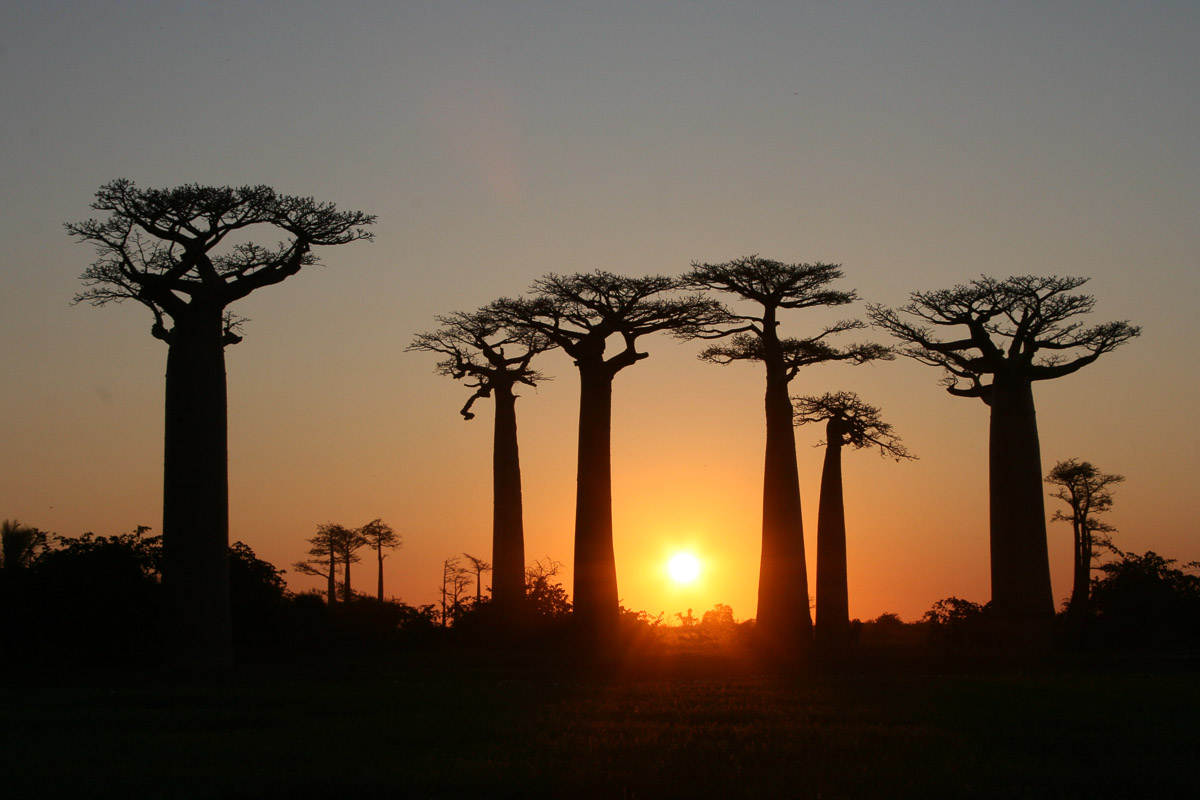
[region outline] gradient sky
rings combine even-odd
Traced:
[[[7,390],[0,397],[0,515],[65,535],[160,526],[164,344],[150,336],[151,314],[140,306],[70,306],[93,252],[66,235],[61,223],[86,219],[97,187],[120,176],[145,186],[261,184],[379,215],[375,241],[325,250],[325,268],[312,268],[233,307],[249,319],[245,341],[229,350],[231,536],[282,568],[301,558],[318,523],[358,525],[380,516],[405,535],[405,547],[387,561],[388,592],[412,603],[434,602],[443,558],[466,551],[489,558],[491,410],[485,402],[469,424],[457,415],[468,391],[432,373],[435,358],[403,348],[438,315],[519,293],[545,272],[682,273],[692,260],[714,262],[754,253],[783,261],[836,261],[864,301],[901,305],[912,290],[945,288],[981,275],[1084,274],[1098,302],[1093,322],[1129,318],[1144,335],[1073,376],[1036,386],[1044,467],[1073,456],[1126,476],[1111,516],[1121,548],[1200,560],[1200,429],[1195,412],[1200,356],[1200,5],[1193,2],[619,3],[0,2],[0,359]],[[617,376],[613,420],[615,546],[624,605],[657,613],[729,603],[740,620],[754,615],[761,511],[762,373],[749,365],[711,366],[695,360],[699,347],[662,337],[643,341],[651,357]],[[793,382],[795,395],[850,388],[878,406],[921,461],[897,464],[865,451],[845,455],[851,616],[918,618],[939,597],[988,600],[986,406],[944,393],[936,370],[903,360],[871,366],[811,366]],[[519,400],[528,554],[571,562],[577,382],[570,360],[554,352],[537,365],[555,378]],[[797,431],[810,569],[814,566],[821,430]],[[705,577],[687,590],[666,584],[666,555],[686,545],[705,561]],[[1069,594],[1070,530],[1060,522],[1049,527],[1055,596]],[[784,332],[801,337],[862,306],[832,314],[794,312]],[[373,589],[373,564],[363,561],[356,585]],[[319,582],[287,573],[296,590]]]

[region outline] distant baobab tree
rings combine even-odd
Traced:
[[[611,480],[611,401],[613,380],[618,372],[649,356],[636,348],[639,337],[662,331],[684,337],[727,318],[721,304],[700,296],[674,296],[679,280],[661,276],[633,278],[602,271],[569,275],[551,274],[532,284],[533,298],[501,299],[488,306],[487,310],[509,326],[539,333],[571,357],[579,371],[580,387],[577,492],[574,558],[574,620],[582,636],[598,645],[616,634],[619,610],[613,540]],[[605,358],[609,339],[616,339],[621,349]]]
[[[474,392],[460,411],[465,420],[473,419],[472,406],[479,398],[493,397],[495,402],[493,446],[493,603],[506,615],[518,608],[524,595],[524,549],[522,489],[515,403],[517,399],[516,387],[521,384],[532,387],[547,379],[529,365],[537,355],[555,346],[548,338],[529,328],[508,328],[496,314],[484,309],[470,314],[459,312],[437,318],[440,329],[417,335],[407,350],[432,352],[445,357],[436,366],[437,373],[465,382]]]
[[[950,289],[912,293],[909,303],[895,310],[878,305],[868,306],[871,320],[903,342],[902,355],[945,371],[944,387],[954,396],[978,398],[990,407],[989,455],[990,527],[993,633],[998,644],[1026,650],[1045,650],[1051,645],[1054,606],[1049,569],[1039,441],[1032,383],[1072,374],[1140,334],[1140,328],[1123,321],[1086,327],[1077,318],[1094,310],[1093,296],[1071,293],[1089,279],[1078,277],[1015,276],[1002,280],[986,277]],[[937,328],[961,329],[956,338],[944,341],[935,334]]]
[[[476,581],[476,592],[475,599],[477,603],[480,602],[482,593],[482,581],[481,576],[483,572],[493,571],[492,564],[480,558],[464,553],[464,558],[470,563],[470,567],[465,567],[464,572],[468,574],[474,574]],[[493,601],[495,591],[493,586]]]
[[[1103,473],[1089,462],[1075,459],[1057,462],[1044,481],[1058,488],[1050,496],[1064,501],[1069,506],[1069,515],[1056,509],[1051,520],[1070,522],[1073,530],[1073,576],[1071,596],[1068,602],[1066,620],[1072,635],[1077,638],[1082,634],[1085,621],[1090,614],[1090,596],[1091,572],[1101,549],[1106,549],[1118,555],[1123,555],[1112,543],[1110,534],[1117,530],[1113,526],[1100,520],[1094,516],[1111,510],[1113,504],[1112,487],[1125,480],[1121,475]]]
[[[881,455],[900,459],[915,459],[894,433],[891,425],[882,421],[879,408],[863,402],[854,392],[843,392],[793,398],[796,425],[825,422],[826,435],[817,524],[816,615],[814,639],[816,646],[824,652],[841,653],[849,647],[851,634],[848,604],[848,570],[841,456],[844,447],[855,449],[877,447]]]
[[[197,663],[228,663],[232,658],[229,602],[228,547],[227,404],[224,347],[239,342],[239,319],[228,311],[230,305],[258,289],[277,283],[319,261],[313,249],[372,238],[366,228],[375,218],[357,211],[340,212],[331,204],[279,194],[267,186],[217,187],[187,185],[172,189],[140,189],[127,179],[102,185],[91,207],[109,217],[65,225],[71,235],[96,247],[97,258],[81,277],[89,288],[74,299],[96,305],[135,299],[153,312],[152,335],[167,342],[163,533],[163,645],[170,660]],[[286,237],[271,247],[246,240],[257,231]]]
[[[355,531],[337,523],[325,523],[318,526],[316,533],[307,540],[310,546],[308,559],[293,564],[293,568],[298,572],[324,578],[327,582],[327,604],[331,606],[337,602],[337,575],[339,564],[343,563],[350,545],[356,535]],[[343,587],[347,585],[349,573],[348,563],[345,567]],[[343,588],[343,597],[349,597],[349,591]]]
[[[462,611],[462,600],[469,583],[470,571],[463,568],[457,555],[443,560],[443,573],[441,589],[441,626],[446,628],[451,618],[457,619]]]
[[[766,374],[765,406],[766,428],[761,557],[756,629],[776,645],[805,647],[812,637],[797,460],[789,386],[802,366],[834,361],[846,361],[857,364],[890,357],[888,349],[877,344],[853,344],[838,348],[828,342],[837,334],[866,327],[860,320],[845,320],[829,325],[814,337],[801,339],[779,336],[780,311],[851,304],[858,298],[854,292],[829,289],[829,284],[843,276],[840,266],[829,264],[791,264],[750,256],[719,264],[694,264],[683,280],[690,287],[725,292],[758,305],[761,311],[733,316],[733,325],[720,333],[729,341],[706,348],[699,357],[716,364],[746,361],[763,363]]]
[[[383,562],[385,558],[384,549],[399,549],[403,543],[402,536],[386,523],[377,517],[359,529],[359,535],[363,538],[365,545],[376,552],[378,569],[377,598],[381,603],[384,599],[384,579]]]
[[[344,604],[353,601],[353,593],[351,579],[351,565],[362,561],[357,551],[366,545],[366,539],[361,530],[340,525],[333,525],[329,527],[333,545],[343,569],[342,596]]]

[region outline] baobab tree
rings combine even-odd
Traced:
[[[848,570],[841,456],[843,448],[857,449],[875,447],[882,455],[898,460],[915,458],[894,433],[891,425],[882,421],[879,408],[865,403],[854,392],[838,392],[793,398],[796,425],[825,422],[825,451],[821,480],[817,529],[816,608],[814,642],[820,650],[837,654],[849,647],[851,633],[848,606]]]
[[[766,374],[765,396],[766,438],[763,491],[762,540],[756,630],[777,645],[804,648],[811,638],[812,630],[797,461],[789,386],[803,366],[843,360],[855,364],[891,357],[887,348],[874,344],[853,344],[839,348],[828,342],[838,334],[866,327],[860,320],[843,320],[828,326],[813,337],[803,339],[779,336],[780,311],[846,305],[858,299],[854,292],[827,288],[844,274],[839,266],[830,264],[791,264],[750,256],[719,264],[694,263],[683,279],[688,286],[732,294],[761,307],[755,313],[734,315],[732,326],[719,333],[729,341],[706,348],[699,358],[717,364],[746,361],[763,363]]]
[[[353,595],[351,579],[351,565],[362,561],[357,551],[366,545],[367,541],[361,530],[339,525],[331,525],[329,529],[333,547],[343,568],[342,596],[344,604],[353,601]]]
[[[129,180],[116,180],[99,188],[91,207],[110,216],[66,225],[69,234],[96,247],[97,258],[81,277],[88,288],[74,300],[99,305],[135,299],[153,312],[152,335],[167,343],[163,515],[163,644],[169,659],[195,663],[228,663],[232,657],[229,619],[227,409],[224,347],[241,341],[240,321],[228,308],[255,290],[278,283],[319,261],[314,249],[372,238],[366,228],[375,218],[357,211],[340,212],[331,204],[279,194],[267,186],[215,187],[188,185],[172,189],[140,189]],[[248,237],[264,231],[286,239],[271,247],[253,243]]]
[[[402,546],[403,540],[400,534],[380,519],[376,518],[359,529],[359,534],[362,538],[366,546],[376,551],[378,569],[377,600],[382,602],[384,598],[384,574],[383,569],[384,549],[397,549]]]
[[[468,574],[474,574],[476,581],[476,591],[475,600],[478,604],[481,600],[482,588],[482,581],[481,576],[483,572],[488,572],[493,570],[492,564],[480,558],[464,553],[464,558],[470,563],[470,567],[465,567],[464,572]],[[493,600],[495,591],[493,586]]]
[[[441,589],[441,626],[446,628],[451,617],[457,619],[462,609],[462,599],[469,583],[470,572],[462,567],[457,555],[443,560],[443,573]]]
[[[318,526],[316,533],[307,540],[310,546],[308,559],[293,564],[293,569],[301,573],[325,578],[327,582],[327,604],[331,606],[337,602],[337,573],[342,542],[349,534],[349,530],[341,525],[333,523],[325,523]]]
[[[460,312],[436,318],[441,327],[438,331],[418,334],[407,350],[432,352],[445,357],[435,366],[438,373],[464,382],[474,391],[460,411],[465,420],[474,419],[472,407],[477,399],[492,397],[495,402],[493,449],[493,601],[505,615],[519,608],[524,592],[524,562],[523,505],[516,415],[517,385],[533,387],[546,378],[530,366],[533,358],[555,345],[539,332],[526,328],[507,328],[495,314],[485,309],[469,314]]]
[[[569,275],[550,274],[532,284],[533,297],[497,300],[487,310],[510,327],[537,332],[573,358],[580,376],[580,396],[577,487],[574,551],[574,617],[580,634],[596,645],[609,640],[616,634],[619,610],[613,541],[611,479],[611,401],[613,380],[618,372],[648,357],[649,353],[637,351],[637,339],[655,332],[666,332],[685,337],[726,319],[726,310],[713,300],[699,296],[676,296],[679,280],[661,276],[633,278],[602,271]],[[606,358],[609,340],[616,340],[621,349]]]
[[[943,385],[952,396],[979,398],[990,408],[989,447],[989,506],[993,633],[998,644],[1025,650],[1045,650],[1050,646],[1054,605],[1049,571],[1039,438],[1032,386],[1034,382],[1059,378],[1075,372],[1140,334],[1140,329],[1124,320],[1087,327],[1078,318],[1094,310],[1094,297],[1073,292],[1089,279],[1078,277],[1013,276],[1003,280],[984,277],[951,289],[912,293],[909,303],[897,309],[869,305],[869,318],[904,343],[901,354],[944,371]],[[935,333],[938,328],[960,329],[955,339],[943,340]]]
[[[1103,473],[1089,462],[1070,459],[1056,463],[1044,481],[1058,488],[1050,495],[1067,503],[1070,512],[1065,514],[1060,509],[1053,512],[1052,521],[1071,522],[1073,534],[1073,573],[1072,589],[1067,608],[1067,624],[1074,636],[1079,637],[1090,611],[1091,571],[1101,548],[1121,554],[1113,545],[1110,534],[1117,530],[1094,516],[1110,510],[1113,504],[1112,487],[1125,480],[1121,475]]]

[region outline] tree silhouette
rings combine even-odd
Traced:
[[[842,448],[878,447],[881,455],[898,459],[915,459],[894,434],[891,425],[882,421],[879,408],[866,404],[854,392],[837,392],[821,395],[794,398],[795,420],[797,425],[821,422],[826,424],[825,453],[821,480],[817,532],[816,619],[814,640],[819,649],[835,653],[845,651],[851,643],[851,629],[848,608],[848,592],[846,536],[841,459]]]
[[[440,590],[441,594],[441,627],[446,627],[451,617],[457,618],[462,610],[462,599],[470,580],[470,572],[462,567],[459,557],[455,556],[444,559],[442,581]]]
[[[727,318],[722,305],[701,296],[668,296],[680,286],[676,279],[660,276],[634,278],[599,271],[569,275],[550,274],[532,284],[533,298],[498,299],[487,310],[510,327],[538,332],[573,358],[580,375],[580,399],[574,561],[574,616],[580,634],[598,645],[616,636],[619,612],[613,539],[611,491],[611,400],[613,380],[619,371],[649,356],[635,347],[639,337],[662,331],[685,337]],[[620,351],[606,358],[606,346],[611,337],[622,345]]]
[[[172,660],[199,663],[228,663],[231,659],[228,560],[227,404],[224,347],[242,340],[237,331],[241,320],[228,311],[229,306],[257,289],[274,284],[319,261],[312,249],[372,238],[364,228],[375,219],[360,212],[338,212],[333,205],[280,194],[265,186],[232,188],[189,185],[167,190],[139,189],[129,180],[116,180],[99,188],[91,208],[110,216],[66,225],[67,231],[80,241],[95,244],[97,259],[81,276],[88,288],[74,299],[99,305],[133,299],[147,306],[155,316],[151,334],[168,343],[165,397],[163,625],[165,651]],[[247,241],[248,235],[265,229],[291,238],[272,247]]]
[[[1089,462],[1071,459],[1058,462],[1050,471],[1044,481],[1059,488],[1050,495],[1067,503],[1070,510],[1068,515],[1056,509],[1051,520],[1071,522],[1073,534],[1073,574],[1072,590],[1067,609],[1067,624],[1074,636],[1080,636],[1085,620],[1090,614],[1090,597],[1091,573],[1100,547],[1121,554],[1112,544],[1110,534],[1117,529],[1093,516],[1110,510],[1113,502],[1111,487],[1125,480],[1121,475],[1102,473]]]
[[[1145,554],[1127,553],[1119,560],[1099,566],[1101,577],[1093,582],[1091,602],[1095,610],[1098,638],[1107,644],[1127,647],[1154,645],[1160,648],[1189,648],[1193,653],[1200,640],[1200,575],[1195,573],[1200,563],[1192,562],[1174,567],[1175,561],[1148,550]]]
[[[504,613],[517,609],[524,595],[524,546],[522,492],[515,406],[517,384],[535,386],[546,377],[529,367],[533,357],[555,345],[539,332],[526,328],[510,329],[493,313],[485,309],[469,314],[460,312],[436,318],[442,327],[435,332],[419,334],[406,349],[433,352],[446,357],[436,365],[438,373],[459,380],[475,390],[460,412],[467,421],[475,417],[470,409],[477,399],[491,397],[495,399],[493,458],[493,600]]]
[[[762,307],[757,313],[733,317],[740,324],[721,332],[729,341],[706,348],[699,357],[720,365],[742,360],[763,363],[766,373],[765,407],[766,427],[761,556],[756,630],[778,644],[803,647],[812,637],[797,461],[789,386],[801,367],[831,361],[859,363],[890,357],[887,348],[873,344],[856,344],[838,348],[827,341],[839,333],[866,327],[860,320],[845,320],[826,327],[818,334],[806,340],[779,336],[780,311],[850,304],[856,299],[856,293],[826,288],[843,275],[839,266],[828,264],[788,264],[750,256],[719,264],[695,264],[683,278],[689,286],[729,293]]]
[[[383,571],[384,549],[397,549],[401,547],[403,542],[401,535],[380,519],[376,518],[358,530],[366,545],[375,551],[377,556],[378,572],[377,600],[382,602],[384,598],[384,575]]]
[[[548,557],[544,560],[538,560],[525,571],[526,589],[526,605],[531,615],[547,619],[563,619],[572,612],[572,605],[568,596],[557,578],[562,566],[561,562]]]
[[[4,519],[0,525],[0,568],[13,571],[27,567],[47,545],[47,537],[45,533],[35,528],[24,525],[15,519]]]
[[[902,354],[945,371],[944,387],[954,396],[979,398],[990,407],[989,453],[990,531],[992,603],[997,644],[1040,651],[1051,644],[1053,604],[1048,558],[1039,443],[1032,383],[1070,375],[1139,334],[1141,330],[1125,321],[1086,327],[1076,318],[1093,311],[1094,297],[1071,293],[1086,282],[1087,278],[1020,276],[1000,280],[984,277],[952,289],[913,293],[909,304],[894,310],[878,305],[869,306],[870,319],[905,343]],[[962,328],[961,338],[942,340],[934,332],[939,327]]]
[[[481,592],[482,588],[481,577],[482,573],[488,571],[492,571],[493,567],[490,563],[480,558],[464,553],[464,557],[471,564],[470,568],[464,568],[464,572],[475,575],[476,585],[476,592],[475,599],[477,603],[481,601]]]
[[[331,606],[337,603],[336,582],[339,549],[338,542],[344,527],[333,523],[326,523],[319,526],[315,535],[307,540],[310,545],[308,560],[292,564],[295,570],[302,573],[325,578],[327,582],[326,603]]]
[[[330,525],[329,530],[332,545],[343,568],[343,577],[342,590],[344,604],[353,601],[353,594],[351,580],[351,563],[358,563],[362,559],[356,552],[368,543],[361,530],[338,525]]]

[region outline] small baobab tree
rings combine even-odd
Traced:
[[[462,609],[462,601],[470,581],[470,572],[461,566],[461,562],[457,555],[444,560],[442,581],[440,589],[441,597],[441,626],[446,628],[451,618],[457,619]]]
[[[382,602],[384,598],[384,579],[383,562],[386,557],[383,551],[387,549],[399,549],[403,543],[402,536],[380,518],[376,518],[359,529],[359,534],[363,539],[366,546],[376,552],[378,569],[377,600]]]
[[[463,555],[470,565],[469,567],[464,567],[464,571],[468,574],[474,575],[476,583],[476,590],[475,599],[476,603],[480,603],[482,596],[482,581],[481,576],[483,572],[489,572],[493,569],[492,564],[480,558],[464,553]],[[493,588],[493,598],[494,596],[494,586]]]
[[[914,458],[894,433],[891,424],[882,421],[879,408],[866,404],[853,391],[793,398],[796,424],[825,423],[825,451],[821,481],[817,529],[816,616],[814,642],[823,651],[836,653],[844,651],[850,644],[851,633],[848,605],[848,568],[841,456],[843,448],[878,448],[880,455],[900,460]]]
[[[351,565],[361,561],[358,551],[368,543],[361,530],[336,524],[329,527],[329,532],[334,549],[343,569],[342,596],[343,602],[348,603],[353,600],[353,595],[351,579]]]
[[[580,388],[577,489],[574,549],[574,619],[581,636],[599,645],[616,635],[619,612],[612,520],[611,467],[611,412],[612,384],[617,373],[650,355],[637,349],[638,338],[665,331],[684,338],[726,319],[726,311],[718,302],[696,295],[678,296],[679,280],[662,276],[634,278],[603,271],[566,275],[551,274],[533,283],[532,297],[497,300],[486,310],[509,327],[537,332],[571,356],[579,372]],[[606,357],[607,345],[615,339],[621,349]]]
[[[1058,488],[1050,495],[1067,503],[1070,512],[1055,510],[1051,521],[1071,522],[1073,534],[1073,554],[1072,589],[1067,608],[1067,623],[1076,637],[1081,634],[1085,620],[1090,614],[1090,597],[1091,573],[1102,549],[1122,555],[1113,545],[1110,534],[1117,530],[1095,516],[1109,511],[1113,505],[1112,487],[1125,480],[1121,475],[1103,473],[1089,462],[1075,459],[1057,462],[1044,481]]]
[[[99,305],[135,299],[153,312],[152,336],[167,342],[164,445],[162,616],[164,651],[176,662],[223,664],[232,660],[229,588],[227,402],[224,348],[240,341],[239,319],[228,310],[232,304],[259,289],[278,283],[318,261],[315,249],[372,238],[366,228],[375,218],[357,211],[343,212],[309,198],[286,196],[266,186],[222,187],[187,185],[172,189],[140,189],[129,180],[116,180],[99,188],[92,208],[109,216],[66,225],[69,234],[96,247],[97,258],[81,277],[88,288],[74,300]],[[249,240],[257,233],[285,237],[277,245],[261,245]]]
[[[323,578],[327,581],[326,602],[331,606],[337,602],[337,571],[339,560],[339,542],[345,527],[332,523],[325,523],[318,526],[316,533],[307,540],[310,546],[307,559],[293,564],[293,569],[300,573]]]
[[[766,439],[763,491],[762,538],[756,629],[775,643],[790,647],[807,647],[812,631],[797,460],[789,386],[802,367],[841,360],[857,364],[890,357],[887,348],[873,344],[853,344],[839,348],[829,341],[838,334],[866,327],[860,320],[843,320],[806,339],[780,336],[780,311],[848,305],[857,299],[856,293],[828,288],[844,274],[839,266],[830,264],[791,264],[750,256],[719,264],[694,264],[683,280],[689,287],[726,293],[758,306],[752,313],[735,313],[732,324],[718,334],[728,340],[704,349],[700,359],[722,365],[738,361],[763,363],[766,375],[765,395]]]
[[[944,371],[943,385],[952,396],[979,398],[989,407],[989,505],[993,638],[1002,646],[1029,651],[1047,650],[1051,644],[1054,607],[1049,568],[1039,440],[1032,384],[1072,374],[1140,334],[1140,329],[1124,320],[1087,327],[1078,318],[1092,312],[1095,302],[1091,295],[1073,293],[1088,280],[1080,277],[1015,276],[1002,280],[984,277],[950,289],[912,293],[909,303],[895,310],[872,304],[868,313],[873,322],[903,342],[901,354]],[[937,329],[952,329],[955,338],[940,339]]]
[[[522,488],[517,430],[516,405],[518,384],[533,387],[547,378],[530,366],[535,356],[555,345],[535,329],[506,327],[501,318],[486,309],[469,314],[460,312],[436,318],[441,327],[437,331],[419,334],[407,350],[432,352],[444,357],[436,366],[438,373],[465,382],[474,392],[460,411],[465,420],[474,419],[472,407],[477,399],[492,397],[495,402],[493,449],[493,601],[505,614],[517,610],[524,595],[524,545]]]

